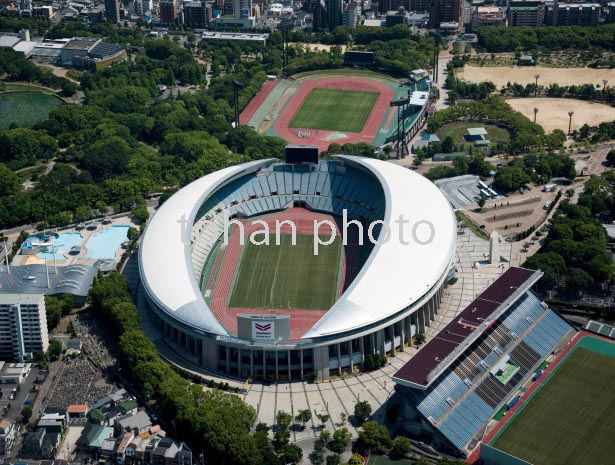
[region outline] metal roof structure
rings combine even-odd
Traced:
[[[488,135],[488,133],[484,127],[479,127],[475,128],[468,128],[467,131],[470,136],[479,136]]]
[[[19,266],[10,266],[10,273],[5,264],[0,266],[0,294],[39,294],[52,295],[68,293],[73,295],[82,297],[86,297],[98,270],[98,266],[74,265],[53,267],[51,263],[48,264],[49,287],[47,283],[47,272],[44,264],[35,264]]]
[[[466,349],[492,325],[502,313],[507,309],[542,276],[542,272],[516,267],[511,267],[486,289],[400,369],[393,375],[393,380],[397,383],[414,388],[425,389]]]
[[[303,339],[318,338],[353,330],[381,321],[418,302],[439,282],[450,266],[456,243],[456,220],[447,200],[432,182],[408,169],[376,159],[341,155],[336,158],[352,168],[369,172],[380,182],[385,195],[385,210],[382,228],[378,240],[359,274],[333,306],[314,326],[303,335]],[[258,160],[214,172],[186,186],[165,202],[153,216],[142,238],[139,255],[139,265],[141,280],[150,299],[169,315],[200,332],[227,335],[227,331],[217,320],[205,301],[193,271],[190,246],[191,228],[199,209],[208,198],[227,183],[240,177],[253,174],[270,164],[273,160]]]

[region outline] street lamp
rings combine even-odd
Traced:
[[[568,111],[569,121],[568,135],[570,135],[571,131],[571,124],[572,118],[575,112],[571,111],[569,113]]]
[[[606,89],[607,83],[608,85],[608,80],[604,79],[602,80],[603,86],[602,92],[604,93]]]
[[[537,107],[534,107],[534,124],[536,123],[536,119],[538,111],[539,111]]]
[[[538,84],[538,80],[540,77],[539,73],[534,76],[535,80],[535,97],[537,96]]]

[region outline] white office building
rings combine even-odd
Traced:
[[[22,362],[36,352],[45,352],[48,347],[48,337],[44,295],[40,294],[0,294],[0,359]]]

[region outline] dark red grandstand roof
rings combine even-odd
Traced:
[[[394,375],[394,379],[425,387],[429,384],[427,380],[428,375],[439,365],[441,361],[455,350],[474,330],[494,313],[498,307],[510,297],[520,286],[529,288],[540,275],[537,271],[514,267],[511,267],[486,289],[472,302],[452,321],[430,341]]]

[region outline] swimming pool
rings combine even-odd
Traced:
[[[114,225],[94,235],[85,245],[88,251],[87,257],[93,259],[112,259],[116,257],[116,252],[122,243],[127,240],[127,235],[129,226],[119,225]]]
[[[27,250],[37,246],[37,244],[53,244],[55,252],[55,258],[58,259],[66,259],[65,255],[69,252],[70,248],[80,244],[83,238],[81,234],[77,232],[66,232],[68,233],[54,234],[47,236],[39,235],[28,237],[24,243],[23,250]],[[40,252],[36,254],[37,258],[42,259],[53,260],[54,255],[50,246],[47,252]]]

